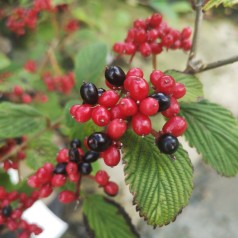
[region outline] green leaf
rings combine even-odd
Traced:
[[[4,54],[0,52],[0,70],[1,70],[9,66],[11,62],[10,61]]]
[[[16,137],[32,133],[37,131],[40,130],[46,126],[46,118],[38,111],[29,105],[15,104],[7,102],[5,102],[0,104],[0,138],[9,138]]]
[[[204,96],[203,91],[203,86],[202,84],[196,76],[188,74],[184,74],[184,73],[173,70],[169,70],[165,72],[165,73],[172,76],[176,81],[184,84],[186,88],[187,91],[185,96],[179,100],[185,102],[196,101],[200,98]]]
[[[231,7],[237,4],[238,4],[238,0],[209,0],[205,5],[203,8],[204,11],[206,11],[214,7],[218,7],[219,5],[223,4],[224,7]]]
[[[193,187],[192,178],[193,180],[193,169],[190,160],[186,151],[182,149],[181,144],[175,155],[177,160],[172,160],[169,156],[160,153],[158,148],[155,145],[153,136],[146,136],[145,138],[139,137],[131,133],[127,133],[123,139],[123,143],[126,148],[126,152],[124,158],[125,166],[124,170],[126,178],[126,182],[129,186],[131,192],[134,196],[134,203],[141,216],[144,217],[149,225],[158,226],[166,225],[175,220],[176,217],[187,204],[191,195]]]
[[[35,170],[43,166],[46,162],[55,163],[55,160],[58,149],[53,142],[53,134],[48,132],[49,133],[44,133],[41,137],[36,140],[33,140],[28,143],[28,146],[26,152],[27,156],[26,159],[27,165],[31,168]]]
[[[93,195],[86,198],[83,204],[83,208],[84,220],[85,224],[89,231],[90,237],[95,238],[134,238],[139,237],[138,233],[135,230],[131,223],[130,219],[122,207],[118,204],[111,200],[105,198],[99,195]]]
[[[102,73],[106,63],[107,49],[106,45],[102,43],[95,43],[97,44],[92,44],[85,47],[80,50],[76,56],[75,61],[76,69],[75,67],[76,79],[76,85],[79,89],[81,86],[83,81],[94,82],[100,77]]]
[[[210,165],[220,174],[226,176],[233,176],[237,174],[238,170],[238,162],[237,158],[238,146],[238,126],[237,121],[233,116],[232,118],[231,112],[219,105],[204,100],[197,103],[181,103],[181,115],[185,117],[187,121],[188,125],[188,129],[185,133],[185,136],[191,146],[196,148],[198,152],[202,155],[203,159]]]

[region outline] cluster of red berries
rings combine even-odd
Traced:
[[[91,163],[92,163],[98,160],[100,156],[100,152],[90,150],[85,153],[81,146],[81,142],[75,138],[70,145],[70,149],[65,148],[60,150],[56,158],[57,163],[55,166],[47,162],[43,167],[39,168],[35,174],[28,178],[28,185],[39,190],[39,197],[43,198],[47,197],[53,192],[53,188],[62,187],[68,180],[73,183],[75,183],[78,187],[75,191],[71,191],[67,190],[60,192],[59,196],[59,200],[63,203],[69,203],[74,201],[78,199],[79,195],[79,188],[80,184],[81,176],[89,175],[92,171]],[[105,185],[104,190],[109,195],[115,195],[115,183],[108,181],[109,177],[107,175],[107,181],[105,181],[105,178],[99,175],[100,178],[96,179],[100,185]]]
[[[113,49],[116,53],[120,54],[133,55],[138,51],[140,52],[142,56],[146,57],[152,54],[156,55],[161,53],[165,49],[182,49],[186,51],[190,50],[191,46],[191,42],[189,39],[191,35],[192,31],[189,27],[184,28],[181,32],[170,27],[163,20],[161,14],[156,13],[151,16],[145,19],[138,19],[134,21],[133,28],[130,29],[124,42],[118,42],[114,44]]]
[[[130,124],[134,132],[141,137],[152,133],[152,124],[149,117],[157,114],[161,112],[165,117],[169,118],[156,138],[156,143],[162,153],[173,154],[177,149],[179,145],[177,137],[182,135],[187,128],[187,124],[184,118],[177,116],[180,110],[177,99],[182,97],[186,94],[186,89],[184,85],[180,83],[176,83],[173,77],[165,74],[158,70],[154,70],[149,77],[154,89],[154,93],[149,94],[150,90],[149,84],[143,77],[143,71],[138,68],[132,68],[126,74],[119,66],[111,66],[106,68],[105,72],[106,84],[111,90],[97,89],[95,85],[91,83],[84,83],[80,90],[81,96],[84,103],[81,105],[76,105],[72,106],[70,112],[73,118],[79,123],[83,123],[91,119],[97,126],[106,127],[105,132],[96,132],[89,136],[87,140],[88,147],[92,150],[100,152],[106,164],[110,166],[114,166],[118,164],[120,160],[120,154],[118,146],[121,146],[118,140],[123,136]],[[116,90],[120,90],[120,97]]]
[[[17,154],[12,156],[3,162],[3,169],[6,171],[10,169],[18,169],[19,163],[20,161],[24,160],[26,156],[25,151],[24,153],[25,148],[20,149]],[[8,139],[5,144],[1,147],[0,148],[0,162],[2,158],[7,154],[14,150],[15,146],[21,145],[22,143],[26,141],[26,137],[19,137],[12,139]]]
[[[28,196],[24,193],[19,193],[15,191],[11,192],[7,192],[4,187],[0,187],[0,224],[1,226],[5,226],[7,228],[11,231],[15,231],[17,233],[17,237],[20,238],[30,238],[31,234],[38,235],[42,232],[42,229],[35,224],[30,224],[26,222],[26,221],[22,219],[22,215],[25,210],[33,205],[35,201],[39,198],[38,194],[34,192],[29,196]]]
[[[69,94],[75,85],[75,77],[73,72],[69,72],[68,74],[61,76],[53,76],[50,72],[46,72],[43,76],[43,81],[49,91],[56,91],[60,92],[64,94]]]
[[[69,20],[66,24],[64,28],[65,32],[70,33],[72,33],[78,30],[80,26],[79,27],[79,23],[78,20],[74,19],[70,19],[72,20]]]
[[[25,70],[30,73],[36,73],[37,69],[37,65],[35,61],[33,60],[29,60],[25,63],[24,68]]]
[[[25,34],[27,30],[33,30],[36,28],[38,20],[39,14],[39,13],[43,11],[52,12],[62,11],[66,9],[67,9],[67,5],[63,4],[64,5],[54,6],[53,7],[52,0],[34,0],[31,8],[14,8],[11,14],[7,19],[6,25],[10,31],[14,32],[15,33],[20,36]],[[71,26],[70,28],[76,28],[72,26]]]
[[[21,86],[17,85],[15,86],[14,87],[12,93],[12,101],[19,101],[25,104],[29,104],[33,102],[33,101],[36,102],[46,103],[48,100],[48,96],[43,93],[31,91],[25,91]],[[8,96],[11,97],[11,95]]]

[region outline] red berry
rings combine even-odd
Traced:
[[[66,170],[68,175],[72,174],[76,174],[78,172],[78,168],[77,164],[73,162],[69,162],[66,167]]]
[[[144,76],[143,71],[139,68],[132,68],[127,72],[126,77],[126,78],[130,76],[142,77],[141,78]]]
[[[126,122],[122,119],[115,119],[113,120],[112,120],[109,124],[107,128],[107,133],[110,138],[114,140],[117,140],[121,138],[126,131],[127,127]]]
[[[132,55],[136,53],[136,46],[134,44],[130,43],[126,43],[125,46],[125,53],[129,55]]]
[[[127,77],[126,75],[126,78],[123,84],[125,90],[129,91],[131,87],[132,82],[137,78],[140,78],[137,76],[128,75]]]
[[[186,86],[185,88],[184,84],[180,83],[176,83],[173,91],[173,97],[177,99],[182,98],[186,93]]]
[[[102,186],[106,186],[107,185],[109,181],[109,177],[106,171],[100,170],[96,173],[95,178],[96,182],[100,185]]]
[[[162,21],[162,16],[160,14],[156,13],[155,13],[151,16],[149,24],[153,27],[158,27]]]
[[[148,31],[147,32],[147,40],[151,42],[153,42],[157,39],[158,35],[158,31],[156,29],[152,29]]]
[[[22,102],[26,104],[28,104],[32,102],[32,97],[28,94],[23,94],[22,97]]]
[[[43,167],[44,168],[39,168],[36,173],[36,175],[39,180],[42,184],[50,181],[52,177],[52,172],[48,171],[47,169]]]
[[[151,47],[149,43],[145,42],[146,43],[141,44],[139,49],[142,56],[146,57],[150,56],[152,52]]]
[[[58,163],[62,163],[66,162],[66,164],[69,160],[69,156],[68,153],[69,153],[68,149],[64,148],[60,150],[57,155],[56,159]]]
[[[93,109],[91,105],[87,104],[84,104],[79,107],[78,107],[76,111],[75,110],[74,118],[77,122],[82,123],[86,122],[91,119]]]
[[[174,41],[173,35],[172,34],[168,34],[166,35],[162,38],[162,42],[163,46],[165,46],[167,48],[171,47],[173,45]]]
[[[79,104],[75,104],[77,105],[73,105],[70,109],[70,113],[72,117],[75,117],[75,114],[78,108],[82,106]]]
[[[176,137],[180,136],[186,131],[187,127],[187,123],[185,119],[181,117],[177,116],[174,117],[169,119],[165,124],[162,129],[163,133],[170,133]]]
[[[111,116],[111,120],[118,119],[125,119],[125,117],[122,112],[119,105],[116,105],[110,109]]]
[[[116,42],[113,46],[113,49],[116,53],[121,54],[123,54],[125,50],[125,44],[120,42],[117,43]]]
[[[180,108],[179,104],[175,98],[173,97],[171,97],[170,100],[170,104],[169,108],[162,112],[162,115],[168,118],[174,117],[176,115],[180,112]]]
[[[27,182],[30,187],[35,188],[40,187],[41,183],[37,176],[35,175],[33,175],[29,177]]]
[[[21,86],[16,85],[13,90],[14,94],[17,96],[21,96],[23,93],[24,92]]]
[[[117,195],[119,189],[117,184],[113,182],[109,182],[104,188],[105,194],[106,192],[109,196],[113,196]]]
[[[150,75],[150,80],[154,87],[157,88],[157,84],[159,84],[159,81],[162,76],[164,76],[164,73],[162,71],[158,70],[154,70]]]
[[[142,19],[138,19],[134,21],[133,25],[135,28],[139,28],[146,29],[146,24],[144,20]]]
[[[105,164],[111,167],[116,166],[120,161],[120,156],[121,158],[120,152],[117,148],[117,147],[113,145],[114,146],[111,146],[106,150],[101,153],[101,156],[104,160]]]
[[[184,51],[189,51],[190,50],[192,46],[192,42],[189,40],[184,40],[183,42],[182,40],[182,45],[181,45]]]
[[[181,33],[181,38],[184,39],[188,39],[190,37],[192,33],[192,29],[189,27],[187,27],[183,29]]]
[[[64,175],[60,174],[54,174],[51,181],[52,186],[56,187],[60,187],[64,185],[66,181],[66,177]]]
[[[63,191],[59,194],[59,198],[58,196],[60,202],[65,203],[70,203],[76,200],[76,196],[74,192],[67,190]]]
[[[107,107],[105,108],[110,108],[115,105],[116,105],[119,99],[119,95],[114,91],[113,90],[109,90],[105,92],[98,98],[98,103],[102,106]]]
[[[134,115],[138,110],[138,109],[137,105],[133,99],[129,98],[123,98],[119,103],[119,107],[123,115],[127,117]]]
[[[154,42],[150,44],[151,50],[153,55],[154,54],[160,54],[163,50],[162,45],[163,44]]]
[[[145,79],[137,77],[135,77],[131,83],[129,89],[131,99],[132,97],[135,100],[141,100],[147,97],[149,92],[149,85]]]
[[[140,44],[146,41],[147,37],[146,31],[143,29],[137,29],[135,33],[135,42]]]
[[[95,124],[99,126],[104,126],[108,125],[109,121],[110,123],[111,115],[110,113],[105,107],[101,106],[97,106],[97,107],[93,109],[92,115],[92,119]]]
[[[152,127],[151,122],[148,116],[142,114],[142,113],[138,113],[132,117],[132,128],[136,134],[142,136],[150,134]]]
[[[49,196],[50,196],[50,195],[53,191],[53,189],[51,185],[49,184],[45,184],[47,185],[42,186],[39,192],[40,192],[40,196],[41,198],[45,198]]]
[[[169,95],[173,92],[175,84],[175,82],[174,78],[168,75],[165,75],[163,76],[159,79],[157,84],[156,86],[156,90],[159,92],[161,92],[167,95]]]
[[[74,173],[76,174],[69,174],[69,176],[68,177],[71,182],[76,183],[78,182],[80,178],[80,174],[78,173]]]
[[[157,100],[153,98],[149,97],[144,99],[143,99],[140,104],[139,108],[140,112],[144,114],[145,115],[150,116],[154,115],[158,112],[159,108],[159,104]]]

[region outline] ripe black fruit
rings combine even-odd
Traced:
[[[112,141],[106,133],[100,132],[95,132],[89,136],[87,141],[88,143],[89,148],[94,151],[101,152],[105,150],[111,145]]]
[[[123,86],[123,84],[125,80],[126,76],[124,72],[120,67],[116,66],[108,66],[110,67],[106,67],[105,73],[105,77],[108,82],[114,86]]]
[[[87,151],[83,158],[84,163],[85,162],[89,162],[88,163],[94,162],[98,159],[100,154],[98,153],[100,152],[92,151]]]
[[[84,175],[87,175],[91,173],[92,169],[91,164],[89,163],[84,162],[80,164],[79,163],[78,169],[79,167],[79,172]]]
[[[172,154],[178,149],[179,143],[177,138],[171,134],[163,134],[156,140],[156,144],[160,151],[165,154]]]
[[[58,163],[55,167],[54,171],[52,171],[56,174],[66,174],[67,173],[66,170],[67,163]]]
[[[93,83],[85,83],[81,86],[80,91],[80,93],[82,98],[84,102],[84,103],[92,105],[96,104],[98,100],[98,91],[96,87]]]
[[[98,88],[98,96],[100,97],[106,90],[102,88]]]
[[[80,148],[81,146],[81,141],[77,139],[73,139],[70,143],[70,147],[73,148]]]
[[[170,107],[170,97],[162,93],[154,93],[156,94],[151,94],[153,95],[149,96],[157,100],[159,104],[159,108],[158,112],[164,111]]]
[[[79,148],[72,148],[70,149],[69,150],[69,160],[72,162],[79,162],[80,160],[80,155],[78,149]]]
[[[2,209],[2,215],[6,217],[10,217],[12,212],[12,208],[9,204],[8,206],[4,206]]]

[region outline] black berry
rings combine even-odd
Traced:
[[[170,107],[170,97],[162,93],[155,93],[157,94],[153,94],[149,97],[151,97],[157,100],[159,104],[159,108],[158,112],[164,111]]]
[[[98,153],[100,152],[92,151],[87,151],[83,158],[84,163],[85,162],[89,162],[88,163],[94,162],[98,159],[100,154]]]
[[[107,81],[111,84],[115,86],[123,86],[123,84],[125,80],[126,76],[124,72],[120,67],[116,66],[108,66],[110,67],[106,67],[105,73],[105,77]]]
[[[111,145],[112,141],[107,134],[106,134],[102,132],[96,132],[92,134],[88,137],[88,145],[90,149],[94,151],[101,152],[105,150]]]
[[[70,147],[73,148],[80,148],[81,146],[81,141],[77,139],[75,139],[70,142]]]
[[[79,172],[84,175],[87,175],[91,173],[92,169],[92,167],[90,163],[82,162],[84,163],[79,164]]]
[[[177,138],[171,134],[163,134],[156,140],[156,144],[160,151],[165,154],[172,154],[178,149],[179,143]]]
[[[10,217],[12,212],[12,207],[9,205],[2,208],[2,215],[6,217]]]
[[[98,88],[98,96],[100,97],[106,90],[102,88]]]
[[[72,162],[76,162],[76,163],[80,161],[80,156],[79,152],[77,148],[73,148],[69,149],[69,160]]]
[[[54,173],[57,174],[66,174],[67,173],[66,170],[67,163],[59,163],[55,166]]]
[[[84,102],[84,103],[92,105],[96,104],[98,100],[98,91],[96,87],[93,83],[85,83],[81,86],[80,91],[80,93],[82,98]]]

